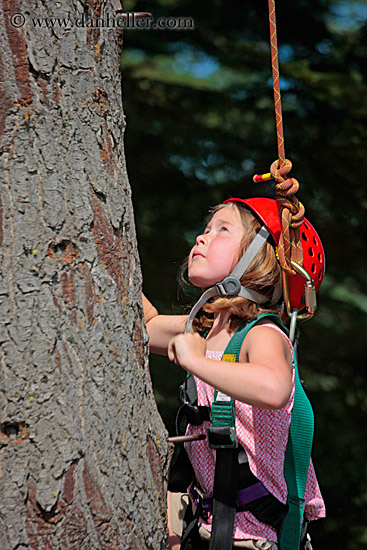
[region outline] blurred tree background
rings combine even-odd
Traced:
[[[367,269],[363,245],[366,241],[367,105],[367,1],[291,0],[276,3],[286,156],[293,161],[292,173],[300,182],[300,197],[306,206],[306,214],[318,230],[323,241],[327,259],[327,274],[318,296],[319,308],[313,320],[301,326],[300,357],[301,370],[315,412],[316,432],[313,455],[328,514],[327,520],[316,522],[312,528],[314,547],[354,550],[367,546],[367,439],[364,435],[367,408],[366,337],[367,302],[366,297]],[[126,151],[129,176],[133,191],[138,236],[146,294],[162,313],[182,312],[182,308],[194,300],[190,292],[177,294],[177,274],[180,263],[187,255],[209,207],[231,196],[273,196],[274,190],[271,183],[253,184],[252,174],[266,172],[277,155],[270,61],[267,4],[266,0],[232,1],[157,0],[153,3],[124,0],[124,11],[150,11],[155,17],[192,17],[195,28],[184,30],[125,30],[122,61],[124,108],[127,119]],[[174,433],[174,417],[177,407],[177,387],[185,374],[165,359],[151,356],[151,368],[156,397],[163,418],[170,432]]]

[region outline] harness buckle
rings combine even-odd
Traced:
[[[238,439],[236,433],[235,428],[230,426],[212,426],[207,429],[208,442],[211,448],[214,449],[223,449],[238,448]]]
[[[220,296],[231,296],[238,295],[241,289],[241,284],[238,278],[231,276],[226,277],[220,282],[216,284],[216,288]]]

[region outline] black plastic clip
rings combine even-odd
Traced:
[[[207,430],[209,444],[212,449],[221,449],[238,448],[238,440],[235,429],[234,427],[226,426],[210,426]]]

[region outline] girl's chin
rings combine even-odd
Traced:
[[[194,286],[203,290],[207,289],[215,285],[218,281],[209,280],[199,277],[192,276],[191,278],[189,274],[189,279],[190,281]]]

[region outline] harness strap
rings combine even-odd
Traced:
[[[262,522],[270,525],[279,531],[282,522],[288,509],[287,505],[282,503],[272,495],[258,479],[251,472],[248,462],[248,458],[243,448],[239,446],[238,461],[238,484],[236,496],[236,512],[250,511],[258,519]],[[202,506],[202,517],[207,519],[209,515],[213,514],[213,497],[203,497],[202,492],[198,490],[196,481],[188,487],[188,491],[191,499]]]
[[[280,539],[280,550],[298,550],[301,538],[305,501],[304,496],[308,473],[313,440],[314,426],[314,417],[312,407],[306,395],[300,380],[298,370],[296,358],[295,360],[295,390],[294,403],[285,457],[284,470],[284,474],[288,489],[288,495],[287,502],[289,509],[283,527]]]
[[[202,506],[199,500],[195,514],[191,516],[189,521],[186,525],[183,532],[180,546],[180,550],[194,550],[198,546],[194,546],[192,539],[192,536],[195,536],[197,528],[198,521],[202,510]],[[185,516],[184,523],[185,523],[186,518]]]
[[[230,449],[218,449],[216,453],[216,460],[213,499],[213,517],[212,530],[209,550],[232,550],[233,531],[236,512],[236,502],[238,479],[238,449]]]
[[[233,362],[238,362],[242,344],[248,332],[261,320],[265,318],[272,318],[277,325],[282,325],[282,328],[285,328],[276,314],[266,313],[261,315],[250,323],[244,323],[238,328],[228,344],[222,356],[222,361]],[[234,414],[234,399],[220,392],[216,389],[214,393],[214,402],[211,411],[212,421],[213,427],[220,426],[228,426],[235,427]]]

